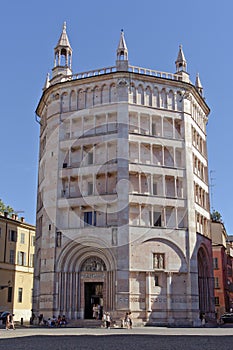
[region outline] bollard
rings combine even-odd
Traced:
[[[21,325],[23,325],[23,318],[21,318]]]

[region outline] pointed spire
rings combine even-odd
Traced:
[[[71,47],[66,31],[66,22],[64,22],[63,25],[63,30],[57,44],[55,48],[55,50],[59,47],[65,47],[70,49],[71,50],[72,50]]]
[[[66,31],[66,22],[64,22],[63,27],[62,33],[56,46],[54,50],[54,68],[60,68],[63,70],[63,74],[65,71],[65,75],[69,75],[72,74],[72,66],[71,68],[72,62],[72,51]],[[56,74],[55,70],[53,74]]]
[[[199,73],[197,73],[196,77],[195,86],[197,90],[200,94],[201,96],[203,93],[203,88],[200,80]]]
[[[182,46],[181,44],[179,47],[179,50],[176,62],[175,61],[176,67],[176,71],[177,73],[181,71],[182,71],[186,72],[187,64],[183,51]]]
[[[117,50],[117,60],[123,60],[127,61],[128,59],[128,51],[125,40],[124,36],[124,32],[122,28],[121,33],[121,34]]]
[[[46,90],[50,85],[50,75],[51,74],[47,73],[46,80],[44,85],[43,90]]]

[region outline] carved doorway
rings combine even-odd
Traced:
[[[93,305],[99,306],[99,319],[103,318],[102,317],[103,305],[103,289],[105,278],[106,265],[102,259],[96,256],[93,256],[86,259],[83,263],[81,268],[82,274],[82,278],[84,286],[84,319],[93,319]]]
[[[93,308],[94,304],[97,308],[99,305],[99,311],[98,318],[101,319],[102,317],[103,297],[103,282],[85,282],[84,287],[85,303],[84,318],[87,319],[93,319],[94,317],[93,312]]]

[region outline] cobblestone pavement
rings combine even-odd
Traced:
[[[123,329],[96,329],[74,328],[55,329],[37,328],[19,328],[15,330],[10,330],[0,329],[0,349],[8,348],[9,349],[14,347],[18,350],[24,349],[33,350],[49,349],[58,350],[64,349],[67,350],[74,350],[78,349],[87,350],[148,350],[152,349],[159,350],[191,350],[195,349],[216,350],[233,350],[233,326],[221,328],[172,328],[160,327],[154,328],[150,327],[140,328],[135,328],[131,330]]]

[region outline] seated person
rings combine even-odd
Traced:
[[[65,315],[63,315],[61,321],[61,325],[67,325],[68,322],[67,321]]]

